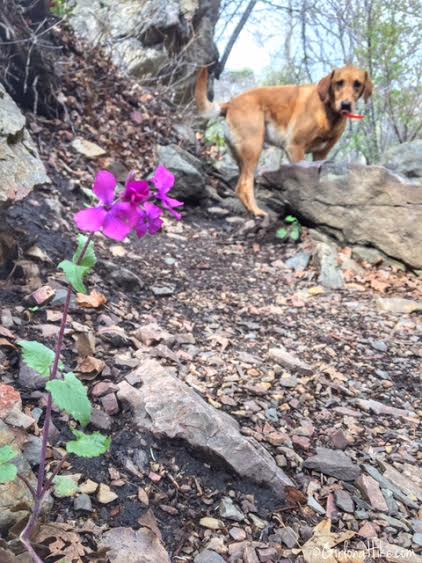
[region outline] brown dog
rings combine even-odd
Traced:
[[[246,92],[234,98],[230,102],[221,104],[210,102],[207,97],[208,71],[206,67],[200,71],[196,83],[195,96],[197,107],[201,115],[208,118],[220,116],[226,116],[228,127],[226,139],[240,170],[240,174],[235,193],[249,212],[256,216],[263,216],[267,214],[257,206],[254,195],[254,176],[264,142],[284,148],[290,161],[294,163],[304,160],[306,154],[312,153],[313,160],[324,160],[345,129],[347,116],[355,111],[357,101],[362,95],[366,103],[371,94],[373,86],[367,72],[351,66],[334,70],[317,84],[300,86],[292,85],[256,88]]]

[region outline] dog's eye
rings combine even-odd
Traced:
[[[354,83],[354,88],[356,89],[360,89],[360,88],[362,85],[363,84],[359,81],[357,79]]]
[[[344,84],[344,80],[338,80],[336,83],[336,88],[340,89],[343,88]]]

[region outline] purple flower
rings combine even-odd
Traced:
[[[79,229],[83,231],[93,232],[102,230],[106,236],[114,240],[121,241],[129,234],[136,224],[138,217],[138,213],[136,207],[128,202],[122,202],[113,204],[117,182],[114,176],[109,171],[99,171],[94,181],[93,191],[102,203],[102,205],[92,208],[85,209],[75,214],[74,218]]]
[[[126,182],[125,190],[121,197],[123,201],[127,201],[136,206],[145,202],[150,198],[150,188],[148,182],[142,180],[140,181],[135,180],[135,173],[131,172],[128,176]]]
[[[144,236],[148,233],[151,235],[155,235],[161,228],[163,224],[163,220],[161,219],[162,211],[159,207],[151,203],[146,202],[143,207],[143,208],[139,210],[138,219],[135,229],[137,234],[140,238]]]
[[[175,179],[174,175],[163,166],[161,164],[157,169],[154,176],[151,180],[157,189],[157,193],[156,197],[160,200],[163,207],[168,210],[170,214],[174,216],[178,221],[183,216],[178,212],[174,209],[183,205],[183,203],[175,199],[168,197],[168,192],[173,188]]]

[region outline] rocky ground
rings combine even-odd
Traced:
[[[129,561],[217,563],[221,562],[422,561],[421,329],[422,291],[419,278],[386,263],[370,265],[371,255],[352,258],[350,248],[336,249],[323,237],[305,230],[301,244],[280,243],[273,233],[241,232],[246,218],[230,211],[221,199],[186,208],[182,223],[168,222],[161,236],[117,245],[99,236],[96,241],[99,264],[89,282],[90,300],[73,299],[64,361],[88,385],[96,410],[90,427],[112,435],[112,450],[99,460],[70,459],[63,472],[75,475],[81,489],[73,499],[56,499],[36,539],[41,555],[51,561]],[[98,59],[87,72],[78,67],[79,56],[72,54],[66,103],[69,121],[50,122],[30,116],[31,128],[54,184],[38,191],[10,210],[10,225],[20,233],[20,257],[8,278],[1,283],[0,362],[2,393],[0,401],[0,443],[13,440],[23,448],[22,466],[29,476],[36,467],[44,395],[38,378],[20,360],[14,340],[38,338],[52,347],[57,336],[65,285],[54,264],[71,255],[74,235],[72,213],[90,201],[86,194],[96,168],[108,166],[121,174],[134,166],[147,172],[154,166],[153,144],[166,142],[171,110],[157,104],[151,91],[137,97],[123,79],[115,80]],[[28,501],[22,486],[4,485],[0,497],[0,557],[9,562],[18,550],[16,536]],[[48,461],[53,468],[68,437],[64,418],[55,414]],[[82,154],[74,138],[97,143],[105,152],[92,161]],[[24,409],[16,413],[17,400],[11,387],[20,393]],[[99,86],[87,88],[89,72]]]

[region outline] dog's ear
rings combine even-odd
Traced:
[[[366,104],[371,96],[373,91],[373,83],[368,74],[368,72],[365,72],[365,82],[362,94],[363,94],[364,100]]]
[[[317,86],[317,91],[321,100],[323,103],[327,103],[329,101],[329,97],[332,79],[335,71],[333,70],[331,73],[320,80]]]

